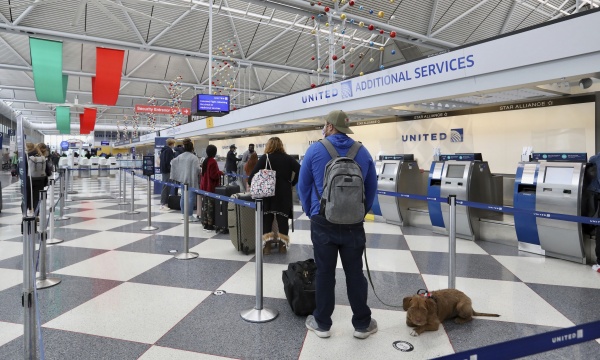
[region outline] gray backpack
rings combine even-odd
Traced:
[[[46,166],[46,158],[42,156],[28,156],[28,176],[33,177],[47,177]]]
[[[336,224],[355,224],[363,221],[365,214],[365,200],[364,183],[361,169],[358,163],[354,159],[362,145],[360,142],[355,142],[344,157],[340,156],[330,141],[326,139],[319,140],[325,147],[332,158],[326,165],[323,183],[323,192],[320,202],[320,214],[326,218],[329,222]]]

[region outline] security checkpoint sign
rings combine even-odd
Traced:
[[[159,106],[143,105],[135,105],[135,113],[147,113],[162,114],[171,115],[176,108],[171,107],[167,106]],[[191,110],[188,108],[180,108],[181,114],[187,116],[191,114]]]

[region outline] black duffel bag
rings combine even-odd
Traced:
[[[296,315],[305,316],[312,314],[316,307],[315,292],[315,280],[317,267],[313,258],[308,260],[291,263],[288,265],[288,269],[282,272],[282,279],[286,296],[292,310]]]

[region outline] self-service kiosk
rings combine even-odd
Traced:
[[[381,170],[378,176],[378,190],[402,193],[418,194],[419,184],[421,177],[419,168],[413,154],[403,154],[401,155],[384,155],[380,156],[381,164]],[[382,217],[389,223],[400,225],[408,225],[408,210],[415,202],[414,200],[385,195],[378,195],[378,199]]]
[[[445,197],[456,195],[457,200],[463,200],[501,206],[502,200],[501,189],[497,189],[487,162],[483,161],[480,153],[470,154],[440,155],[440,159],[444,162],[441,178],[440,196]],[[462,206],[456,206],[456,237],[472,240],[479,238],[479,218],[493,219],[499,217],[498,213],[492,211]],[[441,203],[441,209],[445,227],[449,232],[449,205]]]
[[[441,185],[442,173],[444,165],[444,161],[433,161],[430,170],[428,178],[427,197],[432,199],[441,197]],[[430,219],[434,232],[441,233],[446,233],[442,212],[441,203],[432,201],[428,201],[428,210]]]
[[[539,168],[539,162],[520,162],[516,171],[513,198],[513,204],[516,209],[520,209],[534,211],[536,207],[536,196]],[[532,214],[519,213],[514,215],[514,224],[518,242],[518,250],[544,255],[544,251],[541,246],[536,221],[536,217]]]
[[[587,186],[585,178],[585,173],[587,158],[587,154],[534,153],[533,160],[540,160],[537,180],[535,206],[536,211],[556,213],[579,216],[585,215],[584,208],[587,200],[585,190]],[[547,256],[553,257],[585,264],[587,260],[581,223],[563,221],[559,220],[537,217],[536,222],[541,247]]]
[[[374,199],[373,204],[371,208],[371,212],[375,215],[378,216],[382,216],[381,210],[379,202],[379,196],[375,196]],[[377,160],[373,163],[375,163],[375,167],[377,179],[379,179],[379,175],[381,174],[382,162],[381,160]]]

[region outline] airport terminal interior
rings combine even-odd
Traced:
[[[600,0],[347,0],[316,2],[301,0],[30,0],[0,0],[0,143],[2,150],[0,221],[0,359],[431,359],[511,341],[600,321],[600,273],[597,269],[593,187],[600,173],[591,157],[600,152]],[[293,188],[293,217],[289,249],[262,255],[236,250],[230,233],[205,229],[199,221],[184,221],[181,210],[161,205],[160,152],[168,139],[191,139],[198,159],[205,158],[207,145],[216,145],[218,166],[223,171],[227,152],[236,147],[238,158],[253,144],[258,155],[263,155],[269,138],[277,136],[301,166],[306,151],[321,139],[327,113],[343,109],[351,135],[370,152],[377,175],[377,195],[364,223],[370,278],[368,302],[379,331],[365,339],[355,339],[345,274],[340,259],[336,267],[335,307],[331,337],[323,340],[305,326],[306,317],[293,314],[283,289],[282,272],[292,263],[314,258],[310,223]],[[500,317],[475,316],[469,323],[443,322],[439,329],[414,336],[403,307],[403,298],[452,286],[470,296],[475,311]],[[62,156],[56,164],[45,210],[52,222],[37,221],[38,232],[29,237],[22,234],[26,158],[13,156],[24,149],[25,142],[43,143]],[[526,354],[528,359],[596,359],[600,351],[600,338],[590,337],[588,330],[547,337],[539,352]],[[35,290],[37,311],[28,311],[21,301],[27,293],[25,245],[29,239],[35,241],[34,267],[46,267],[46,277],[60,283]],[[241,314],[259,305],[277,311],[278,317],[268,322],[247,322]],[[514,358],[510,345],[495,352],[494,358]],[[186,246],[199,257],[186,260],[177,259]],[[262,302],[255,285],[262,258]],[[456,212],[445,200],[457,196]]]

